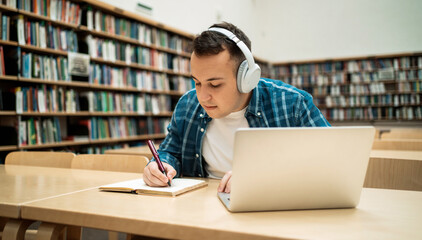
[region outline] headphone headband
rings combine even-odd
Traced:
[[[237,36],[228,30],[223,28],[215,27],[213,27],[208,29],[209,31],[213,31],[221,33],[227,37],[234,42],[235,42],[244,55],[248,63],[249,68],[252,69],[255,64],[254,58],[253,58],[252,54],[244,42],[240,40]]]

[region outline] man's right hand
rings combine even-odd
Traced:
[[[155,187],[164,186],[168,186],[167,182],[173,179],[177,172],[176,171],[172,166],[168,164],[163,162],[163,165],[167,173],[166,177],[158,168],[158,166],[156,162],[151,162],[144,168],[143,179],[145,183],[149,186]]]

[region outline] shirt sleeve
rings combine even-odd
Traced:
[[[297,109],[299,109],[297,116],[297,120],[298,126],[311,127],[327,127],[331,126],[330,124],[313,102],[313,98],[310,94],[306,93],[303,98],[298,98]]]
[[[172,117],[172,120],[168,126],[168,128],[167,126],[168,133],[165,139],[160,145],[158,152],[161,161],[169,164],[175,169],[177,173],[176,177],[180,176],[181,168],[181,147],[180,149],[181,144],[180,137],[177,130],[176,123]]]
[[[186,110],[186,106],[189,101],[186,97],[182,97],[176,106],[169,124],[167,127],[168,133],[164,140],[160,145],[158,152],[161,161],[169,164],[177,171],[176,177],[180,176],[182,169],[182,164],[181,160],[182,152],[182,147],[181,149],[183,138],[183,121],[185,114]],[[154,161],[154,158],[151,160]]]

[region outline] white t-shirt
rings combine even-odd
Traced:
[[[209,175],[210,178],[222,178],[226,173],[232,169],[232,164],[234,141],[234,135],[237,128],[248,128],[249,126],[245,116],[246,108],[237,112],[234,112],[223,118],[219,119],[213,119],[209,124],[203,140],[202,155],[205,159],[206,165],[205,169]]]

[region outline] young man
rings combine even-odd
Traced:
[[[297,89],[281,81],[266,79],[259,79],[260,70],[254,62],[250,52],[251,46],[250,40],[242,31],[232,24],[225,22],[221,24],[216,24],[195,38],[193,44],[193,52],[191,56],[191,69],[192,77],[195,83],[195,89],[190,90],[181,97],[175,109],[170,123],[168,127],[168,134],[158,150],[159,156],[166,170],[167,176],[160,172],[156,163],[148,164],[145,168],[143,176],[145,182],[151,186],[166,186],[168,181],[177,176],[203,177],[222,178],[218,188],[218,192],[230,192],[232,158],[234,141],[234,134],[237,128],[244,127],[274,127],[331,126],[313,103],[311,95],[302,90]]]

